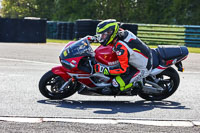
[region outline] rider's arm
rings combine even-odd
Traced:
[[[109,73],[112,75],[118,75],[126,72],[128,67],[129,67],[128,61],[129,57],[128,49],[120,42],[116,42],[118,43],[115,45],[115,51],[117,55],[119,63],[120,63],[120,67],[118,68],[111,68],[110,66],[109,70]]]

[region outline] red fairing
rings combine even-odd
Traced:
[[[72,71],[76,71],[80,69],[78,69],[78,65],[79,61],[84,57],[82,56],[80,57],[79,57],[64,59],[67,61],[76,66],[72,69]]]
[[[96,55],[95,53],[95,59],[99,62],[103,64],[111,66],[116,64],[119,63],[118,60],[116,53],[112,50],[113,46],[107,45],[109,46],[102,46],[102,45],[98,47],[95,51]]]
[[[62,66],[58,66],[53,68],[52,67],[52,72],[57,75],[58,75],[64,79],[66,82],[70,77],[66,72],[67,69]]]
[[[64,80],[68,80],[70,77],[70,75],[68,75],[68,71],[69,73],[82,74],[89,74],[86,72],[82,71],[78,69],[78,63],[81,59],[82,58],[84,57],[82,56],[83,57],[70,58],[65,60],[73,64],[74,66],[75,64],[75,67],[71,69],[68,69],[63,66],[59,66],[52,68],[52,72],[57,75],[61,76]]]

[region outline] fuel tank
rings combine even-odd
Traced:
[[[119,63],[116,53],[112,50],[113,46],[107,45],[109,46],[102,46],[102,45],[98,47],[95,51],[96,55],[95,53],[95,59],[98,60],[96,61],[102,63],[103,64],[111,66],[115,65]]]

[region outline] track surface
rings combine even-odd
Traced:
[[[0,88],[0,97],[1,101],[0,106],[0,112],[1,116],[33,117],[53,117],[76,118],[97,118],[130,119],[142,119],[165,120],[191,120],[200,121],[200,112],[199,114],[200,106],[200,77],[200,54],[190,54],[188,58],[183,63],[186,72],[180,74],[180,85],[175,94],[166,100],[153,102],[146,101],[137,96],[133,97],[105,97],[84,96],[76,94],[73,96],[63,100],[59,101],[48,100],[39,93],[38,84],[40,77],[54,66],[59,65],[58,55],[64,45],[44,44],[34,44],[0,43],[0,79],[1,83]]]

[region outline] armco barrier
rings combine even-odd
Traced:
[[[200,26],[178,25],[165,25],[147,24],[138,24],[138,37],[143,41],[148,44],[163,44],[167,45],[171,44],[178,45],[184,45],[194,47],[200,47]]]
[[[45,43],[46,41],[46,20],[41,20],[23,19],[16,19],[0,18],[0,42],[17,42],[34,43]]]

